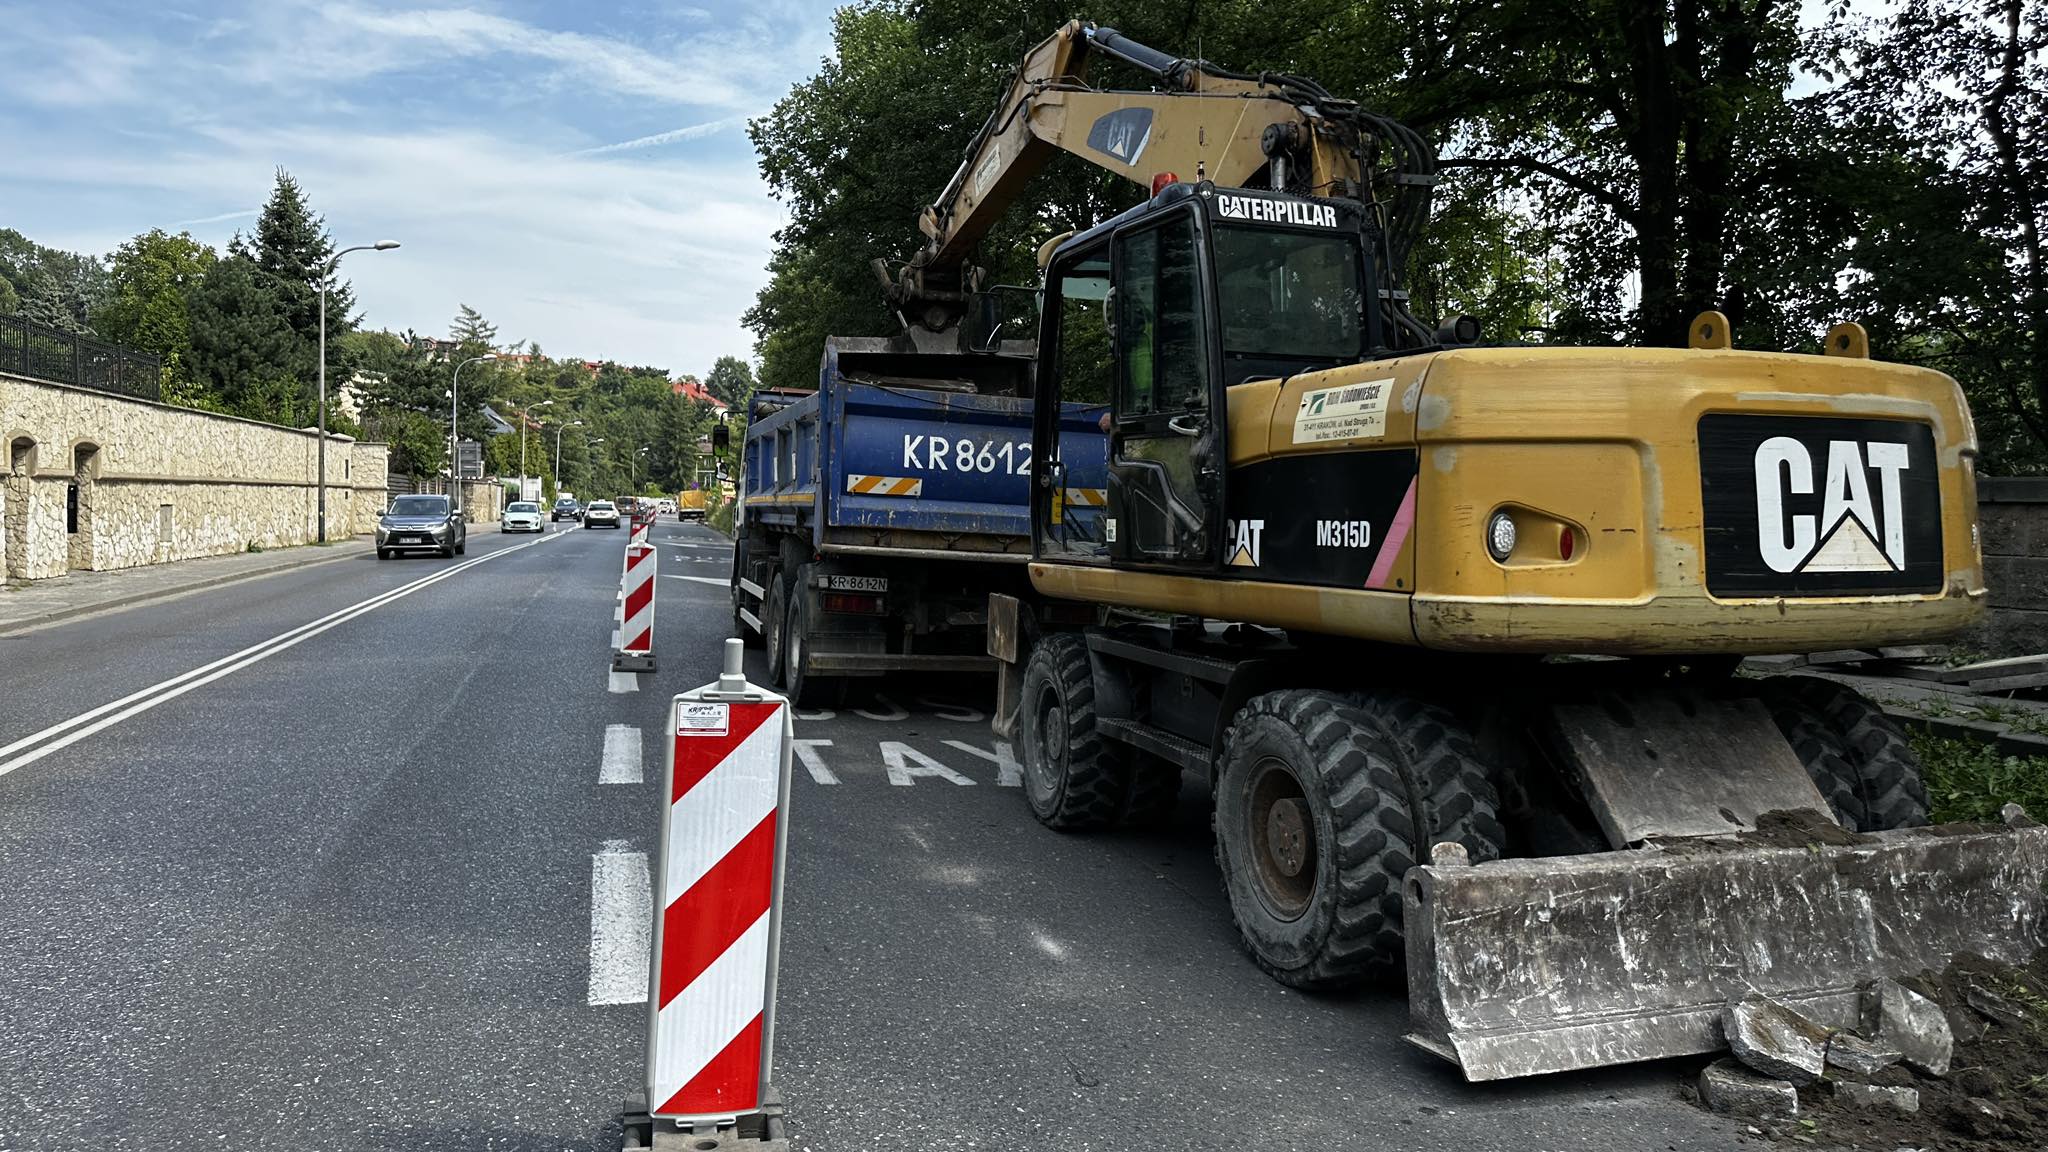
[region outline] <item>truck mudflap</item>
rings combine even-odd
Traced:
[[[1444,860],[1411,870],[1403,888],[1413,1044],[1456,1062],[1470,1081],[1481,1081],[1717,1051],[1725,1046],[1719,1019],[1726,1002],[1760,991],[1827,1025],[1858,1024],[1863,990],[1872,980],[1943,969],[1958,952],[2018,964],[2041,948],[2048,863],[2048,830],[2008,805],[2005,825],[1952,825],[1867,834],[1814,826],[1824,843],[1766,846],[1784,839],[1748,834],[1717,841],[1687,840],[1621,852],[1468,865]]]

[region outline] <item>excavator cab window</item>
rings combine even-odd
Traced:
[[[1214,378],[1211,331],[1195,215],[1191,208],[1136,223],[1118,232],[1113,245],[1116,381],[1108,474],[1109,552],[1113,562],[1204,566],[1214,560],[1214,511],[1220,507],[1219,476],[1220,422],[1213,418]]]
[[[1282,377],[1358,361],[1364,353],[1364,282],[1360,248],[1355,231],[1332,228],[1315,229],[1218,222],[1212,234],[1225,379],[1229,385],[1260,377]]]
[[[1108,239],[1058,257],[1047,270],[1040,327],[1041,372],[1035,409],[1034,442],[1039,448],[1034,500],[1035,538],[1041,555],[1067,562],[1107,563],[1108,547],[1103,491],[1112,364],[1107,308],[1111,299]]]

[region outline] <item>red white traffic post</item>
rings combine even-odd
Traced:
[[[613,652],[612,666],[615,671],[651,672],[656,669],[653,643],[657,558],[655,549],[651,544],[628,544],[625,552],[622,573],[622,596],[618,648]]]
[[[717,682],[672,698],[651,962],[646,1096],[653,1147],[663,1147],[665,1135],[689,1133],[746,1148],[743,1137],[779,1139],[780,1107],[769,1091],[782,894],[792,762],[792,718],[787,698],[744,680],[740,640],[726,640],[724,672]]]

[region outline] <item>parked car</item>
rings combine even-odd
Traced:
[[[565,496],[558,499],[553,506],[550,518],[554,523],[566,519],[573,521],[581,519],[582,508],[574,498]]]
[[[453,510],[448,496],[424,494],[398,496],[378,524],[376,532],[377,555],[381,561],[407,551],[435,551],[448,558],[466,552],[466,524],[460,513]]]
[[[583,514],[583,527],[588,528],[601,526],[617,529],[620,525],[620,511],[611,501],[597,500],[588,505]]]
[[[507,507],[501,519],[501,532],[520,532],[529,531],[542,534],[545,530],[539,505],[535,502],[519,501],[511,504]]]

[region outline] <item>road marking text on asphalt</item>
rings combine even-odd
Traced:
[[[606,727],[599,777],[599,784],[640,784],[643,778],[642,735],[639,728],[630,725],[613,724]]]
[[[833,743],[830,739],[797,739],[792,741],[793,752],[797,760],[801,762],[816,783],[826,785],[839,784],[839,779],[825,764],[823,756],[816,750],[821,747],[831,747]]]
[[[972,786],[974,781],[904,743],[892,741],[880,742],[880,751],[890,784],[897,786],[911,786],[916,776],[933,776],[948,780],[957,785]]]
[[[0,759],[22,752],[11,759],[0,760],[1,777],[112,726],[160,706],[191,691],[274,656],[343,623],[383,607],[432,584],[446,580],[480,564],[563,536],[557,533],[501,549],[459,563],[284,632],[235,653],[170,678],[1,746]]]
[[[647,997],[652,913],[651,878],[647,854],[631,850],[628,840],[609,840],[592,858],[591,886],[590,969],[587,1002],[590,1006],[644,1003]]]

